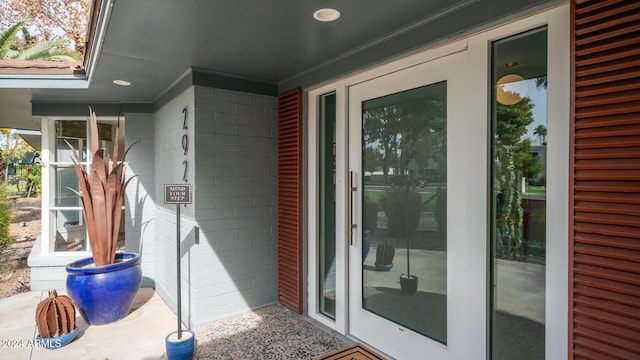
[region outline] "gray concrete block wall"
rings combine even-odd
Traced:
[[[188,178],[194,189],[194,203],[181,208],[181,260],[182,318],[191,327],[276,302],[277,298],[277,254],[276,243],[277,209],[277,151],[276,144],[277,122],[277,99],[273,97],[195,86],[178,96],[155,112],[153,130],[154,142],[155,180],[154,245],[156,290],[172,309],[176,310],[176,230],[175,205],[163,205],[163,184],[182,183],[183,160],[189,161]],[[189,155],[184,155],[180,137],[185,133],[189,136]],[[182,130],[183,112],[184,107],[188,108],[188,131]]]
[[[196,325],[272,303],[277,302],[277,247],[276,242],[277,220],[277,150],[276,145],[277,123],[277,98],[232,91],[195,86],[196,127],[195,138],[195,181],[197,186],[195,194],[195,219],[200,229],[199,244],[195,245],[190,254],[194,273],[191,277],[192,291],[190,302]]]
[[[156,265],[154,240],[155,234],[155,192],[154,131],[154,114],[125,114],[126,122],[125,145],[128,147],[133,144],[128,153],[126,158],[128,166],[126,174],[127,178],[134,176],[126,189],[125,206],[125,216],[126,250],[140,253],[143,275],[143,287],[155,287],[155,273]]]
[[[154,217],[155,226],[154,251],[156,264],[155,275],[155,288],[158,293],[173,310],[177,309],[176,302],[176,224],[175,205],[164,205],[163,200],[163,192],[165,184],[183,183],[183,160],[189,161],[188,180],[193,183],[194,166],[193,161],[195,151],[193,146],[194,120],[194,88],[190,88],[179,95],[156,111],[154,118],[154,167],[155,189],[153,196],[156,202]],[[183,304],[188,300],[191,291],[188,264],[185,260],[188,254],[182,251],[182,280],[181,284]],[[183,108],[187,108],[188,120],[189,153],[185,156],[182,148],[183,122]],[[193,223],[194,213],[194,205],[187,205],[181,208],[181,227],[187,227],[190,219]],[[184,320],[189,320],[189,307],[182,305]],[[182,243],[185,244],[185,236],[191,232],[184,229],[182,233]],[[183,245],[183,249],[190,248]]]

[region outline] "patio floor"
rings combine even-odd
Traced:
[[[35,309],[41,298],[47,297],[47,291],[34,291],[16,295],[0,300],[0,359],[66,359],[94,359],[98,360],[135,359],[147,360],[154,359],[166,359],[164,338],[176,327],[176,316],[152,289],[142,288],[136,297],[131,313],[125,318],[113,324],[90,327],[78,314],[77,325],[80,331],[72,343],[55,350],[49,350],[34,344],[35,328]],[[347,345],[345,339],[321,329],[297,314],[292,313],[279,305],[273,305],[217,321],[196,328],[196,348],[195,359],[311,359]]]

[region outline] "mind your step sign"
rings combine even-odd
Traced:
[[[164,204],[192,204],[192,184],[164,184]]]

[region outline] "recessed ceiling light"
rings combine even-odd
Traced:
[[[318,10],[314,12],[313,16],[316,20],[324,22],[328,22],[337,20],[340,16],[340,12],[338,10],[330,8],[324,8]]]
[[[113,80],[113,83],[120,86],[130,86],[131,84],[130,82],[123,80]]]

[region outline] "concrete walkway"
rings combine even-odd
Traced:
[[[165,359],[165,337],[172,331],[176,330],[177,317],[152,289],[144,288],[138,292],[131,313],[124,319],[112,324],[96,326],[89,326],[78,314],[77,325],[80,331],[72,343],[58,349],[49,350],[34,343],[34,338],[36,334],[35,311],[38,303],[47,296],[47,292],[34,291],[13,296],[0,301],[0,359],[15,359],[19,360],[34,359],[94,359],[98,360],[137,359]]]
[[[498,259],[497,264],[497,310],[524,317],[543,324],[545,320],[545,265]],[[446,294],[447,285],[446,281],[447,253],[441,251],[411,249],[410,253],[412,274],[419,276],[418,290],[438,294]],[[393,268],[389,272],[369,271],[363,272],[364,282],[370,288],[380,287],[399,288],[399,275],[406,273],[406,248],[396,248],[393,263]],[[364,263],[365,269],[374,269],[376,248],[372,248]]]

